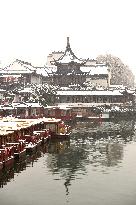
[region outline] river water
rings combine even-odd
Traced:
[[[35,154],[27,157],[26,161],[19,164],[16,163],[12,169],[3,171],[0,176],[0,205],[66,205],[114,205],[136,205],[136,145],[135,122],[131,121],[121,121],[119,122],[78,122],[73,126],[73,130],[69,140],[61,141],[51,141],[45,145]]]

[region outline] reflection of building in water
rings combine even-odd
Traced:
[[[95,170],[97,170],[97,166],[99,171],[103,172],[103,169],[107,170],[107,167],[117,167],[122,162],[123,156],[123,148],[126,143],[126,139],[131,140],[130,135],[133,135],[134,124],[132,121],[122,121],[118,122],[105,122],[101,125],[97,123],[90,122],[90,124],[86,122],[78,123],[70,139],[70,147],[69,147],[62,151],[58,151],[60,144],[49,144],[49,153],[51,153],[54,155],[48,155],[47,160],[47,166],[52,173],[56,177],[62,178],[65,180],[64,184],[66,191],[66,195],[69,195],[70,189],[71,184],[72,186],[72,181],[77,179],[78,174],[80,171],[80,178],[87,173],[86,169],[87,165],[91,165],[93,171],[95,166]],[[126,136],[122,131],[123,129],[126,130]]]
[[[62,141],[56,140],[50,141],[48,145],[47,143],[46,149],[47,147],[46,152],[51,153],[63,153],[70,145],[70,139],[67,140],[62,140],[64,141],[60,140]]]
[[[124,120],[115,122],[114,121],[110,122],[103,122],[99,123],[99,121],[91,122],[77,122],[76,126],[75,127],[72,131],[74,133],[79,133],[84,135],[86,132],[86,134],[91,136],[95,138],[96,136],[102,134],[103,136],[104,137],[113,136],[115,137],[120,134],[122,138],[123,136],[124,138],[124,139],[131,135],[132,137],[134,133],[134,128],[135,122],[131,120],[132,121],[122,121]]]
[[[76,146],[76,142],[84,144],[84,148],[90,152],[91,148],[93,150],[91,154],[89,156],[90,162],[93,166],[98,167],[96,166],[101,167],[104,165],[105,167],[116,166],[120,163],[122,162],[123,156],[123,148],[126,143],[133,140],[134,132],[134,121],[121,121],[117,122],[102,122],[101,124],[97,123],[89,122],[78,122],[77,126],[76,126],[72,136],[75,140],[75,144]]]
[[[11,181],[15,176],[16,175],[17,175],[23,171],[26,170],[26,167],[31,166],[33,166],[33,164],[36,160],[37,161],[38,158],[41,157],[41,152],[40,150],[38,151],[34,154],[29,156],[27,156],[27,160],[22,161],[18,163],[16,163],[14,164],[14,168],[9,169],[5,169],[1,170],[0,175],[0,188],[3,188],[4,185],[8,185],[6,184]]]
[[[104,163],[104,160],[102,164],[104,165],[104,164],[109,167],[110,166],[116,166],[120,161],[121,159],[122,161],[123,155],[123,144],[119,143],[108,143],[106,149],[106,159]]]
[[[106,141],[108,142],[103,141],[99,142],[96,143],[94,154],[95,154],[97,149],[97,159],[96,157],[93,157],[92,163],[99,163],[99,166],[103,165],[107,167],[117,166],[117,165],[122,162],[121,161],[123,158],[123,144],[118,142],[114,142],[114,141],[114,139],[112,143],[112,139],[110,142]],[[94,156],[96,155],[92,154],[94,155]]]
[[[64,178],[65,181],[64,184],[66,191],[66,195],[70,194],[69,193],[69,189],[72,180],[75,180],[76,176],[76,172],[81,171],[82,174],[83,172],[83,176],[86,172],[86,169],[84,165],[84,161],[87,159],[87,155],[88,155],[82,147],[82,144],[81,147],[75,147],[74,145],[70,145],[70,147],[69,147],[62,152],[58,152],[58,154],[56,155],[48,155],[47,160],[47,166],[52,173],[57,177],[58,177],[58,172],[60,175],[60,177]],[[51,149],[53,150],[52,154],[55,153],[56,153],[56,151],[55,149]],[[57,172],[57,176],[56,174]]]

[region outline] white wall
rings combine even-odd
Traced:
[[[108,84],[107,79],[95,79],[87,78],[86,81],[88,81],[90,85],[95,86],[101,86],[105,88],[109,87],[108,86]]]
[[[49,62],[55,60],[53,59],[57,60],[65,53],[63,52],[53,52],[47,56],[47,65],[49,66],[52,64]]]

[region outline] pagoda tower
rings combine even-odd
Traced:
[[[81,84],[86,79],[81,80],[80,74],[81,76],[82,74],[82,70],[81,72],[80,67],[84,65],[86,62],[76,57],[71,48],[69,40],[69,37],[67,37],[67,43],[65,51],[63,55],[57,60],[52,61],[52,65],[53,64],[57,67],[57,71],[56,72],[53,76],[53,82],[58,85],[63,86],[67,86],[71,84]]]

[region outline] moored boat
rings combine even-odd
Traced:
[[[70,126],[66,125],[61,119],[49,118],[43,118],[44,128],[45,129],[49,130],[50,137],[51,139],[54,138],[62,138],[62,139],[66,137],[69,137],[71,133]]]
[[[14,156],[13,147],[7,147],[3,146],[2,150],[1,148],[0,150],[2,154],[3,158],[3,168],[11,168],[13,166],[14,162]]]
[[[31,135],[26,135],[24,136],[26,140],[25,143],[25,148],[27,153],[29,153],[36,152],[38,147],[41,145],[42,141],[41,139],[36,137],[37,136]]]
[[[42,141],[42,143],[46,143],[48,140],[49,138],[50,140],[51,135],[50,137],[49,130],[45,129],[41,129],[43,130],[34,131],[33,134],[37,136],[39,136]]]
[[[24,142],[22,141],[17,141],[19,142],[12,143],[8,143],[5,145],[9,147],[12,146],[13,148],[14,156],[15,160],[21,161],[25,159],[26,155],[26,151]]]
[[[3,153],[1,149],[0,151],[0,170],[4,169],[3,168]]]

